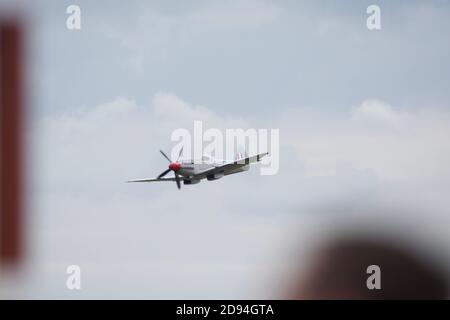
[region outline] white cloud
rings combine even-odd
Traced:
[[[258,27],[264,24],[272,22],[280,15],[283,10],[281,7],[274,2],[268,1],[236,1],[224,3],[212,3],[191,13],[190,17],[193,20],[200,23],[205,23],[210,26],[223,27]]]
[[[136,101],[125,98],[118,98],[111,102],[99,105],[92,108],[81,108],[59,115],[48,116],[38,123],[36,130],[41,137],[38,142],[39,154],[48,156],[55,166],[50,166],[55,169],[61,168],[65,172],[81,171],[90,169],[103,171],[109,168],[109,172],[104,172],[110,175],[115,170],[122,172],[127,162],[132,158],[143,157],[152,158],[150,154],[158,154],[158,149],[170,144],[170,133],[177,128],[191,129],[195,120],[202,120],[206,129],[210,127],[221,128],[245,126],[245,122],[239,119],[229,118],[223,118],[202,106],[189,104],[173,94],[167,93],[159,93],[154,96],[150,106],[137,105]],[[90,160],[90,168],[80,166],[79,160]],[[58,172],[59,179],[67,179]],[[110,156],[110,161],[103,162]],[[94,172],[87,172],[90,176]]]
[[[402,113],[382,102],[365,101],[356,109],[349,108],[342,114],[333,116],[309,110],[291,110],[270,119],[270,125],[280,128],[282,142],[280,174],[269,177],[259,176],[255,170],[214,182],[204,182],[177,190],[174,184],[124,184],[125,179],[157,175],[168,165],[158,152],[159,148],[168,148],[170,133],[175,128],[184,127],[190,129],[194,120],[202,119],[209,126],[224,129],[264,123],[262,117],[244,120],[221,116],[205,107],[191,104],[170,93],[159,93],[153,99],[149,107],[126,98],[118,98],[108,103],[59,115],[50,115],[38,122],[30,138],[34,147],[33,165],[32,222],[33,281],[27,291],[31,297],[71,297],[57,281],[64,283],[65,269],[68,264],[80,264],[84,271],[85,289],[80,294],[85,297],[198,298],[251,298],[274,297],[270,290],[260,291],[258,283],[271,286],[275,278],[267,276],[277,263],[281,269],[284,260],[272,261],[296,218],[305,223],[310,217],[307,213],[318,206],[351,200],[352,206],[364,204],[365,208],[398,203],[409,208],[422,203],[438,212],[449,205],[445,194],[449,188],[450,173],[447,164],[450,159],[450,149],[446,140],[450,132],[450,115],[445,111],[430,110]],[[368,127],[364,123],[369,118],[389,125]],[[389,127],[404,118],[410,119],[394,131]],[[440,177],[445,182],[435,183]]]
[[[169,48],[176,50],[182,50],[182,45],[191,41],[205,32],[213,32],[222,29],[245,28],[256,28],[269,23],[277,19],[283,11],[281,7],[270,1],[255,1],[230,1],[225,3],[219,2],[207,2],[184,11],[167,13],[150,5],[143,8],[137,14],[138,18],[131,22],[126,27],[122,25],[118,26],[114,20],[102,21],[97,26],[99,32],[105,34],[110,38],[118,41],[121,45],[130,50],[131,56],[129,62],[132,68],[138,72],[143,72],[146,59],[154,60],[166,59]]]
[[[361,121],[365,124],[379,124],[388,126],[393,128],[397,128],[402,125],[402,122],[405,121],[405,117],[394,111],[390,105],[377,100],[365,100],[361,105],[354,109],[353,116],[356,121]]]
[[[125,184],[126,179],[157,175],[167,167],[167,162],[158,152],[159,148],[168,148],[171,130],[181,127],[191,128],[194,120],[203,120],[206,127],[231,128],[244,124],[242,120],[221,117],[204,107],[192,105],[172,94],[160,93],[154,97],[150,106],[143,106],[128,98],[118,98],[111,102],[58,115],[47,116],[35,125],[30,136],[34,156],[31,168],[33,185],[30,206],[32,213],[31,231],[32,275],[31,287],[27,287],[28,296],[71,297],[57,281],[63,280],[67,264],[80,264],[84,273],[84,291],[80,293],[83,297],[116,297],[121,295],[153,298],[170,297],[230,297],[243,296],[249,290],[245,278],[256,276],[255,271],[261,269],[254,262],[264,260],[281,228],[269,228],[271,222],[264,216],[259,218],[245,214],[249,207],[240,205],[245,199],[229,202],[222,194],[238,194],[247,189],[260,188],[253,179],[232,179],[184,187],[179,192],[173,183],[143,184]],[[176,277],[183,288],[174,289]],[[117,271],[127,284],[117,281]],[[240,249],[245,243],[253,252]],[[254,192],[248,192],[250,198]],[[227,281],[231,278],[239,281]]]
[[[450,159],[450,145],[446,139],[450,134],[450,120],[448,110],[427,108],[405,112],[400,112],[386,103],[374,100],[363,101],[357,108],[350,109],[348,114],[331,116],[311,110],[299,112],[294,110],[284,116],[287,119],[295,119],[296,125],[290,127],[289,131],[284,134],[297,149],[299,157],[305,160],[312,172],[321,175],[334,175],[338,163],[348,163],[361,170],[369,170],[378,177],[385,180],[398,180],[407,181],[419,179],[435,179],[450,178],[450,169],[446,164]]]

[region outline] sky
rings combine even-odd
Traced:
[[[28,195],[29,229],[27,270],[20,296],[35,298],[99,298],[252,299],[277,297],[290,258],[303,250],[300,243],[327,233],[326,226],[353,220],[365,225],[398,225],[438,246],[443,259],[449,254],[448,239],[450,175],[450,74],[448,33],[450,29],[450,3],[443,1],[345,1],[233,1],[42,1],[20,3],[28,23],[27,47],[29,124],[27,133],[29,185]],[[280,171],[274,176],[260,176],[257,164],[249,172],[176,190],[175,183],[125,185],[127,179],[157,176],[167,165],[158,149],[171,150],[170,132],[178,128],[192,129],[194,120],[201,120],[209,128],[272,128],[280,130]],[[82,271],[82,291],[70,291],[65,287],[67,265],[78,264]],[[81,7],[82,30],[74,31],[66,29],[66,8],[73,3]],[[366,28],[367,7],[373,3],[381,7],[381,30],[371,31]]]

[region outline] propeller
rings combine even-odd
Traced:
[[[181,148],[178,157],[176,161],[172,161],[161,149],[160,152],[168,161],[169,163],[168,169],[161,173],[157,178],[159,179],[163,177],[171,171],[173,171],[175,176],[175,180],[178,188],[179,190],[181,188],[180,177],[178,173],[182,165],[178,162],[181,157],[183,152],[183,148]]]

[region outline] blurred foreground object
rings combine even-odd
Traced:
[[[15,267],[20,263],[22,256],[22,234],[21,230],[22,220],[21,184],[22,154],[22,96],[21,68],[22,64],[22,34],[19,22],[8,20],[6,21],[0,20],[0,136],[0,218],[0,265],[10,267]]]
[[[419,254],[415,247],[400,245],[395,242],[361,236],[344,236],[335,238],[328,242],[317,251],[312,264],[293,290],[293,298],[300,299],[444,299],[448,298],[448,275],[434,263]],[[381,288],[370,290],[367,286],[367,279],[371,276],[367,271],[367,266],[376,265],[380,267]]]

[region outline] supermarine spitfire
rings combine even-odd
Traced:
[[[236,159],[232,161],[218,160],[204,154],[201,161],[187,160],[180,160],[183,150],[181,149],[176,161],[173,161],[160,149],[161,154],[167,159],[169,163],[168,168],[157,177],[153,178],[130,180],[126,182],[152,182],[175,181],[179,190],[181,187],[181,181],[186,185],[199,183],[202,179],[206,179],[209,181],[220,179],[224,176],[249,170],[249,164],[260,161],[260,159],[268,154],[267,152],[248,157],[238,153]],[[165,177],[171,170],[175,175],[172,177]]]

